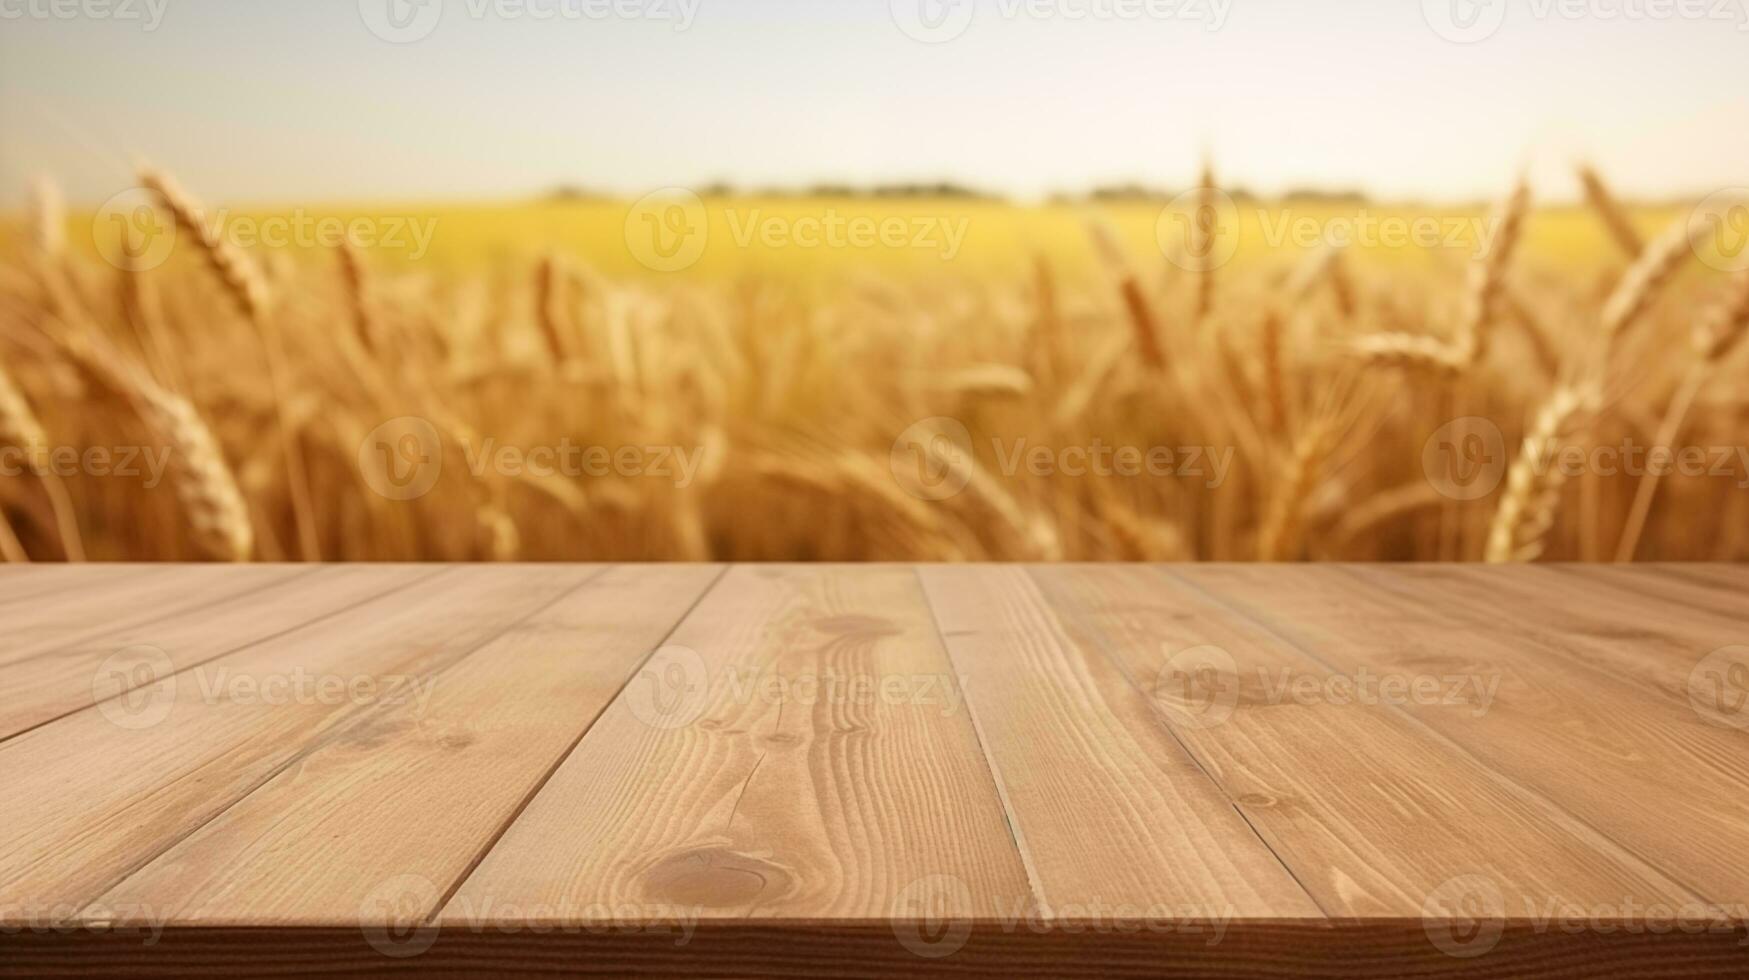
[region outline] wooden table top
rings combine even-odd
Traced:
[[[127,969],[162,973],[470,969],[731,976],[1214,974],[1226,976],[1742,976],[1749,963],[1749,568],[1720,566],[525,566],[113,566],[0,568],[0,972]]]

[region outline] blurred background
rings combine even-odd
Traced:
[[[1738,560],[1749,556],[1749,411],[1742,340],[1749,314],[1749,0],[1427,0],[1418,3],[1246,0],[346,0],[236,4],[209,0],[0,0],[0,534],[7,560]]]

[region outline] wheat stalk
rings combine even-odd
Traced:
[[[549,356],[554,365],[563,365],[568,359],[566,337],[568,330],[565,308],[565,271],[558,257],[550,253],[543,257],[536,269],[536,319]]]
[[[1556,461],[1560,451],[1585,429],[1588,414],[1594,409],[1596,395],[1590,388],[1563,385],[1541,406],[1526,434],[1520,452],[1509,469],[1505,493],[1490,525],[1486,548],[1486,560],[1493,563],[1528,562],[1540,556],[1546,546],[1546,536],[1553,525],[1566,475]]]
[[[355,336],[366,352],[376,355],[379,351],[378,334],[370,300],[370,277],[362,257],[350,242],[342,240],[338,248],[342,278]]]
[[[141,185],[151,193],[169,213],[180,231],[194,238],[198,252],[250,320],[260,320],[270,304],[270,292],[265,278],[255,264],[225,238],[217,224],[207,219],[201,206],[170,175],[143,165],[138,174]]]
[[[213,434],[194,407],[184,399],[161,388],[99,338],[89,333],[66,338],[62,345],[88,374],[135,405],[143,421],[168,445],[179,464],[171,469],[172,483],[188,523],[191,540],[205,556],[226,561],[248,561],[253,550],[254,533],[241,492]]]
[[[1636,258],[1644,252],[1645,244],[1626,212],[1617,202],[1599,174],[1590,165],[1582,165],[1579,169],[1579,174],[1587,201],[1598,215],[1610,236],[1621,250],[1631,259]]]
[[[304,559],[320,561],[321,553],[310,487],[303,456],[287,420],[287,406],[291,398],[287,359],[281,335],[269,314],[270,290],[259,268],[225,238],[219,225],[206,219],[202,206],[167,174],[145,165],[139,171],[140,182],[171,214],[178,228],[195,239],[198,251],[245,314],[257,334],[266,363],[294,520]]]
[[[1091,236],[1097,250],[1108,270],[1116,281],[1133,329],[1137,349],[1148,367],[1158,369],[1166,364],[1154,315],[1140,282],[1114,232],[1107,224],[1095,221],[1090,226]]]
[[[1471,364],[1486,356],[1489,340],[1489,329],[1498,317],[1506,301],[1508,272],[1521,238],[1524,224],[1529,212],[1530,194],[1528,186],[1521,182],[1510,196],[1496,207],[1490,221],[1493,231],[1486,249],[1471,266],[1467,314],[1457,333],[1458,348]]]
[[[59,258],[65,250],[65,229],[66,219],[63,199],[57,185],[49,177],[39,178],[34,187],[32,223],[34,245],[43,256]]]
[[[1697,356],[1667,408],[1652,445],[1675,452],[1674,445],[1697,398],[1716,369],[1735,349],[1749,332],[1749,271],[1736,276],[1731,293],[1695,326],[1691,342]],[[1615,556],[1617,562],[1633,561],[1661,481],[1662,468],[1651,468],[1641,477]]]
[[[1211,161],[1205,161],[1198,184],[1197,207],[1190,224],[1191,252],[1197,263],[1196,319],[1200,323],[1209,316],[1214,306],[1216,285],[1212,257],[1218,231],[1215,204],[1218,189]]]
[[[1679,220],[1645,248],[1638,260],[1629,268],[1603,308],[1601,324],[1606,349],[1647,311],[1665,286],[1687,260],[1695,254],[1698,242],[1712,230],[1703,223]]]
[[[1352,348],[1363,362],[1374,366],[1417,370],[1453,377],[1463,372],[1471,362],[1470,353],[1465,349],[1430,336],[1397,332],[1380,332],[1362,336],[1352,341]]]

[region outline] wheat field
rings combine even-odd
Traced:
[[[1488,218],[1487,248],[1441,255],[1335,247],[1244,249],[1223,263],[1170,255],[1096,207],[1038,243],[1005,236],[1020,263],[935,263],[929,275],[876,263],[848,275],[708,274],[640,275],[627,272],[623,241],[536,254],[490,253],[422,265],[348,245],[292,251],[236,247],[171,177],[146,170],[139,183],[180,243],[171,259],[149,270],[99,259],[48,190],[0,249],[0,549],[6,560],[1737,560],[1749,558],[1749,375],[1739,343],[1749,325],[1749,276],[1706,252],[1716,230],[1685,208],[1627,209],[1587,170],[1588,209],[1541,212],[1527,187],[1508,193]],[[1214,255],[1233,229],[1197,224],[1188,254]],[[1205,207],[1219,190],[1211,174],[1198,192]]]

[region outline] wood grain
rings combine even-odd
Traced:
[[[1544,570],[1519,576],[1522,586],[1508,594],[1483,587],[1474,569],[1355,569],[1347,570],[1365,584],[1358,589],[1334,576],[1309,581],[1286,598],[1249,574],[1250,586],[1224,575],[1219,591],[1254,609],[1267,601],[1272,626],[1314,645],[1343,670],[1362,666],[1407,677],[1485,678],[1499,686],[1491,702],[1418,703],[1404,708],[1519,784],[1540,793],[1634,853],[1657,855],[1660,866],[1705,899],[1721,903],[1749,902],[1749,870],[1732,857],[1749,850],[1749,830],[1738,802],[1715,792],[1721,785],[1749,785],[1749,732],[1712,723],[1689,703],[1688,676],[1712,645],[1675,642],[1662,633],[1687,614],[1667,607],[1663,617],[1644,618],[1634,609],[1640,598],[1599,610],[1596,591],[1578,608],[1561,598],[1567,579]],[[1628,623],[1617,639],[1609,628],[1616,614]],[[1669,832],[1673,822],[1686,830],[1673,840]]]
[[[1740,567],[764,566],[680,566],[0,569],[0,613],[19,623],[0,653],[0,975],[514,974],[783,976],[1738,977],[1748,961],[1749,700],[1737,717],[1696,701],[1696,678],[1749,690],[1749,577]]]
[[[0,742],[40,724],[161,679],[160,675],[188,668],[334,614],[416,581],[417,575],[380,566],[339,566],[274,580],[244,591],[209,594],[205,605],[191,611],[175,610],[142,624],[85,635],[65,645],[47,649],[0,664],[0,684],[7,696],[0,708]],[[144,665],[151,667],[143,672],[132,669]]]
[[[1188,914],[1323,918],[1320,910],[1234,807],[1233,802],[1177,742],[1142,691],[1102,652],[1074,642],[1025,569],[940,566],[919,571],[957,670],[964,674],[970,707],[1048,915],[1080,911],[1091,905],[1169,905]]]
[[[1326,912],[1334,916],[1417,916],[1455,880],[1484,880],[1506,895],[1554,896],[1588,906],[1619,902],[1628,894],[1644,901],[1699,901],[1683,885],[1397,711],[1348,699],[1292,693],[1310,686],[1315,691],[1336,674],[1323,647],[1313,654],[1192,584],[1223,574],[1223,595],[1237,589],[1247,566],[1142,573],[1111,566],[1041,568],[1033,571],[1077,640],[1106,650],[1134,676],[1156,685],[1157,701],[1170,706],[1195,679],[1181,676],[1174,660],[1187,650],[1217,650],[1222,672],[1194,692],[1210,706],[1203,714],[1176,713],[1174,730]],[[1278,580],[1269,585],[1275,603],[1291,600],[1293,588]]]
[[[311,571],[294,567],[262,565],[227,569],[217,566],[174,566],[167,569],[144,569],[135,574],[103,578],[87,587],[63,589],[8,609],[4,642],[0,644],[0,665],[19,661],[57,648],[90,639],[116,629],[136,627],[181,615],[193,615],[206,604],[269,587]]]
[[[1032,901],[1029,887],[914,574],[908,567],[742,567],[731,570],[605,713],[440,916],[445,924],[492,921],[502,908],[544,907],[560,917],[585,918],[625,904],[648,909],[651,917],[887,917],[916,901],[936,903],[950,916],[988,916]]]
[[[403,569],[398,574],[425,579],[415,587],[200,667],[190,672],[0,743],[0,771],[8,773],[8,792],[0,797],[0,906],[77,911],[318,746],[329,731],[381,706],[380,701],[358,701],[348,691],[360,678],[378,690],[428,677],[598,573],[594,568],[489,567],[462,572]]]
[[[401,900],[425,901],[420,913],[429,916],[628,679],[720,572],[711,566],[616,568],[517,624],[457,663],[432,674],[427,692],[331,733],[319,746],[101,897],[99,909],[152,908],[161,920],[180,925],[332,924],[357,922],[375,903],[400,907]]]

